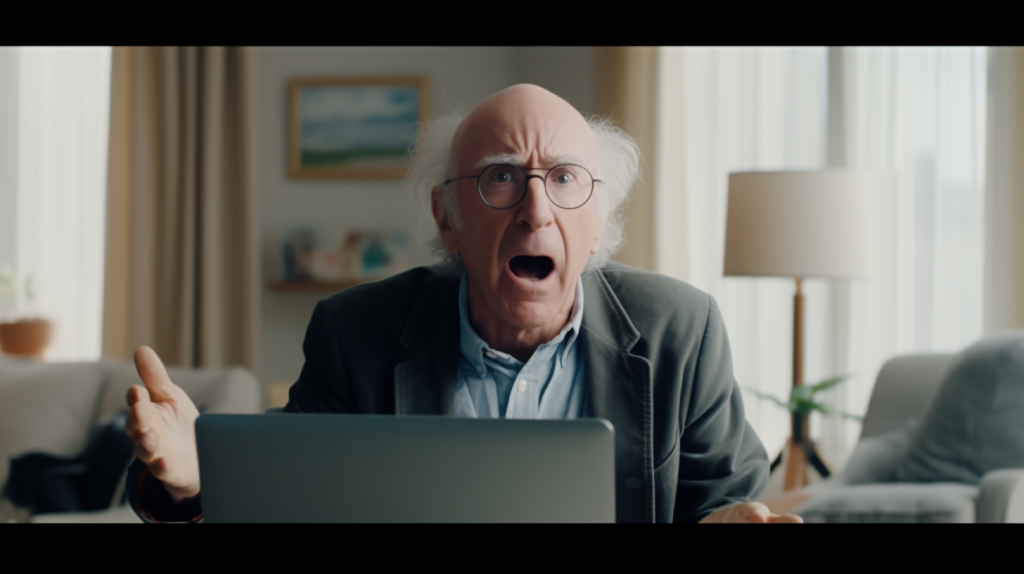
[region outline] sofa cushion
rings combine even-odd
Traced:
[[[843,471],[835,477],[838,483],[847,484],[865,484],[895,482],[897,467],[901,462],[909,446],[917,425],[913,418],[900,428],[861,439],[850,456]]]
[[[71,455],[84,450],[90,429],[94,424],[98,403],[105,377],[105,371],[99,363],[43,363],[33,360],[2,358],[0,362],[0,486],[6,482],[10,458],[32,451],[44,452],[56,455]]]
[[[28,509],[31,513],[76,512],[103,510],[126,502],[124,484],[129,463],[134,459],[132,440],[125,433],[126,414],[122,412],[102,425],[91,429],[90,438],[84,452],[70,456],[57,456],[46,453],[32,452],[11,459],[7,481],[3,491],[4,496],[17,506]]]
[[[206,413],[261,413],[263,399],[260,383],[251,373],[239,367],[194,369],[177,367],[167,367],[168,375],[174,383],[182,388],[200,411]],[[109,374],[98,410],[98,418],[104,419],[119,411],[127,409],[126,398],[127,391],[133,384],[144,385],[133,363],[104,362]]]
[[[62,513],[40,514],[29,517],[27,521],[34,523],[143,523],[136,513],[129,505],[102,511],[75,513]]]
[[[1024,331],[1014,331],[981,340],[961,352],[950,367],[896,471],[896,479],[905,482],[953,482],[978,484],[985,473],[1001,468],[1024,468],[1024,434],[1021,430],[1024,417]]]
[[[978,486],[950,483],[912,484],[899,483],[838,486],[824,490],[793,511],[809,523],[973,523],[975,516],[975,502]]]

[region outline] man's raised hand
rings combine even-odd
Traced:
[[[779,515],[772,513],[766,505],[758,502],[745,502],[731,505],[721,508],[701,520],[702,523],[802,523],[803,519],[798,516],[790,514]]]
[[[161,360],[150,347],[140,346],[134,353],[135,364],[145,386],[133,385],[127,392],[127,403],[131,409],[126,422],[126,432],[133,442],[136,456],[146,465],[153,476],[160,480],[175,502],[196,496],[200,489],[197,452],[195,436],[195,421],[199,415],[197,408],[185,392],[171,381]]]

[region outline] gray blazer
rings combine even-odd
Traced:
[[[726,504],[759,499],[768,481],[768,459],[762,443],[746,420],[740,391],[733,375],[729,345],[721,314],[713,298],[688,284],[664,276],[612,263],[582,276],[586,302],[579,341],[586,379],[590,413],[614,424],[616,447],[616,505],[618,522],[695,522]],[[297,382],[291,387],[286,412],[323,412],[451,415],[459,355],[458,277],[443,276],[430,267],[420,267],[382,281],[351,288],[320,301],[310,321],[303,346],[306,361]]]

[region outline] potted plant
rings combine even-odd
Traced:
[[[35,300],[38,290],[38,286],[33,275],[27,275],[24,282],[24,290],[27,312],[17,313],[17,283],[15,275],[10,268],[2,268],[0,272],[0,300],[8,300],[13,311],[8,317],[0,317],[0,351],[10,355],[42,359],[44,351],[49,343],[52,331],[52,323],[35,313]]]

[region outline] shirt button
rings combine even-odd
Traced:
[[[524,379],[520,379],[518,382],[518,392],[522,392],[526,391],[528,385],[528,381]]]

